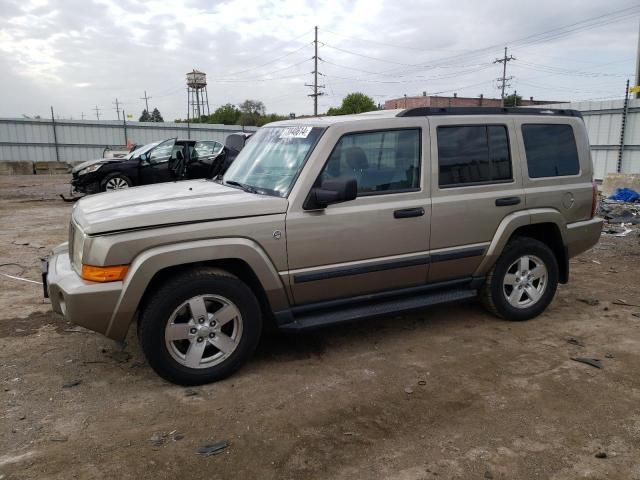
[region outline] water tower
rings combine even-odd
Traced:
[[[206,75],[205,73],[194,69],[186,74],[188,90],[188,110],[187,115],[194,119],[199,118],[203,115],[210,115],[207,88]]]

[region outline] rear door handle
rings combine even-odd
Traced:
[[[507,206],[516,205],[520,203],[521,201],[520,197],[506,197],[502,198],[499,198],[495,200],[495,205],[498,206]]]
[[[413,208],[397,210],[394,211],[394,218],[398,219],[402,218],[406,218],[424,216],[425,212],[424,208],[419,207],[417,208]]]

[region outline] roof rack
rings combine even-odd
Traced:
[[[581,114],[578,110],[564,109],[534,108],[510,107],[418,107],[401,111],[395,116],[400,117],[433,116],[442,115],[531,115],[554,116],[565,116],[582,118]]]

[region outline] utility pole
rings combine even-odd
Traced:
[[[57,139],[56,126],[54,113],[53,106],[51,106],[51,114],[53,133],[55,150],[56,160],[58,162],[60,161],[59,152],[58,142]]]
[[[100,118],[100,111],[101,109],[96,105],[94,109],[94,110],[96,113],[96,117],[99,122]]]
[[[312,72],[314,75],[314,81],[313,85],[305,84],[305,86],[313,87],[313,93],[308,95],[314,98],[314,116],[317,116],[318,112],[318,97],[325,94],[317,89],[326,87],[323,85],[318,85],[318,58],[318,28],[319,27],[315,26],[314,53],[314,71]]]
[[[120,119],[120,110],[119,108],[120,104],[117,98],[115,98],[115,102],[112,103],[115,105],[115,109],[117,113],[118,119],[119,121]]]
[[[511,55],[507,57],[507,46],[504,49],[504,57],[500,59],[496,59],[493,63],[503,63],[503,72],[502,77],[497,79],[498,82],[501,89],[501,93],[502,105],[504,108],[505,88],[510,85],[506,83],[514,77],[512,76],[506,77],[506,70],[507,62],[517,59]]]
[[[628,78],[626,82],[625,93],[625,99],[624,99],[622,116],[620,130],[620,138],[616,170],[617,173],[621,173],[622,167],[622,162],[624,154],[625,140],[625,133],[627,120],[629,99],[629,81]]]
[[[153,97],[147,96],[147,95],[146,89],[144,92],[144,97],[139,98],[142,100],[145,100],[146,110],[149,114],[149,109],[148,100],[152,98]]]
[[[85,114],[83,111],[81,114],[81,119],[84,120],[85,120]]]
[[[636,87],[640,86],[640,23],[639,21],[638,39],[636,64],[635,85]],[[636,100],[640,98],[640,91],[636,91],[635,96]]]

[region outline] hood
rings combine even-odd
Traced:
[[[253,194],[207,180],[192,180],[143,186],[84,197],[77,202],[73,212],[74,219],[86,234],[97,234],[132,229],[154,227],[179,223],[210,221],[250,216],[285,213],[289,202],[284,198]]]
[[[95,164],[104,163],[104,164],[122,161],[125,159],[123,158],[101,158],[99,159],[89,160],[81,163],[73,167],[71,171],[73,174],[77,173],[83,169]]]

